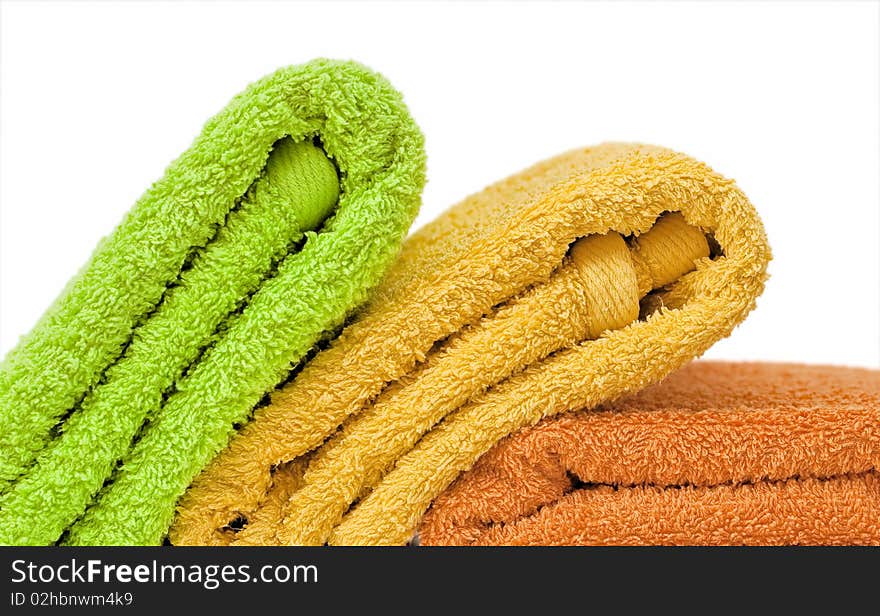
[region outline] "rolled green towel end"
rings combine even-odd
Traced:
[[[355,63],[321,60],[280,70],[249,87],[208,123],[199,137],[139,201],[35,327],[5,359],[0,374],[0,543],[43,544],[58,541],[86,544],[151,544],[161,542],[173,515],[175,500],[267,392],[272,390],[326,333],[335,331],[384,274],[416,214],[424,181],[423,139],[397,92],[380,76]]]

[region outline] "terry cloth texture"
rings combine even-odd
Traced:
[[[574,545],[741,544],[764,545],[805,544],[880,544],[880,371],[801,365],[696,362],[644,391],[598,409],[547,419],[502,441],[437,499],[419,529],[423,545]]]
[[[321,60],[280,70],[250,86],[206,124],[198,138],[137,203],[33,329],[5,359],[0,374],[0,538],[4,544],[153,544],[161,542],[173,517],[175,501],[202,467],[223,447],[238,424],[247,421],[254,406],[365,299],[396,255],[419,206],[424,179],[423,139],[398,94],[384,78],[355,63]]]
[[[597,405],[655,382],[707,349],[747,315],[763,287],[769,252],[763,228],[752,206],[735,185],[692,158],[662,148],[627,144],[609,144],[565,153],[515,175],[467,199],[409,238],[398,260],[357,320],[272,399],[197,479],[182,500],[169,536],[177,544],[401,544],[408,541],[434,498],[501,438],[546,416]]]

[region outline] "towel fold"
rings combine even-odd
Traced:
[[[726,335],[751,310],[764,282],[769,253],[761,222],[739,189],[694,159],[659,147],[608,144],[567,153],[537,165],[470,197],[412,236],[364,312],[326,349],[309,362],[203,472],[183,498],[169,538],[178,544],[398,544],[407,542],[433,499],[499,439],[548,415],[599,404],[660,379]]]
[[[707,349],[747,315],[763,287],[769,254],[763,228],[751,205],[735,185],[689,157],[662,148],[627,144],[607,144],[571,152],[541,163],[473,195],[409,238],[400,257],[362,313],[331,345],[308,362],[296,379],[277,392],[197,479],[182,500],[169,538],[176,544],[396,544],[407,543],[432,500],[499,439],[546,416],[599,404],[653,383]]]
[[[880,545],[880,371],[804,365],[695,362],[646,390],[600,408],[547,419],[502,441],[438,498],[422,522],[419,535],[422,545],[572,545],[741,544],[764,545],[807,544]]]
[[[417,211],[424,178],[423,139],[397,92],[381,77],[354,63],[321,60],[281,70],[251,85],[205,125],[200,136],[135,205],[33,329],[6,358],[0,370],[0,543],[147,544],[161,542],[171,521],[178,496],[267,393],[366,298],[395,256]]]

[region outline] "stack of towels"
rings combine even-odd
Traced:
[[[812,366],[691,362],[744,320],[763,289],[770,252],[759,215],[736,185],[687,155],[654,146],[612,143],[567,152],[511,176],[466,199],[404,240],[418,209],[425,168],[424,140],[398,94],[382,77],[355,63],[321,60],[279,71],[250,86],[207,124],[195,142],[149,190],[0,367],[0,543],[12,544],[395,545],[417,540],[426,545],[709,544],[880,544],[880,371]]]

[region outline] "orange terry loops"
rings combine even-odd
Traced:
[[[880,544],[880,371],[839,367],[702,361],[691,363],[661,383],[597,409],[551,417],[500,442],[438,497],[422,522],[419,532],[422,545],[727,544]]]

